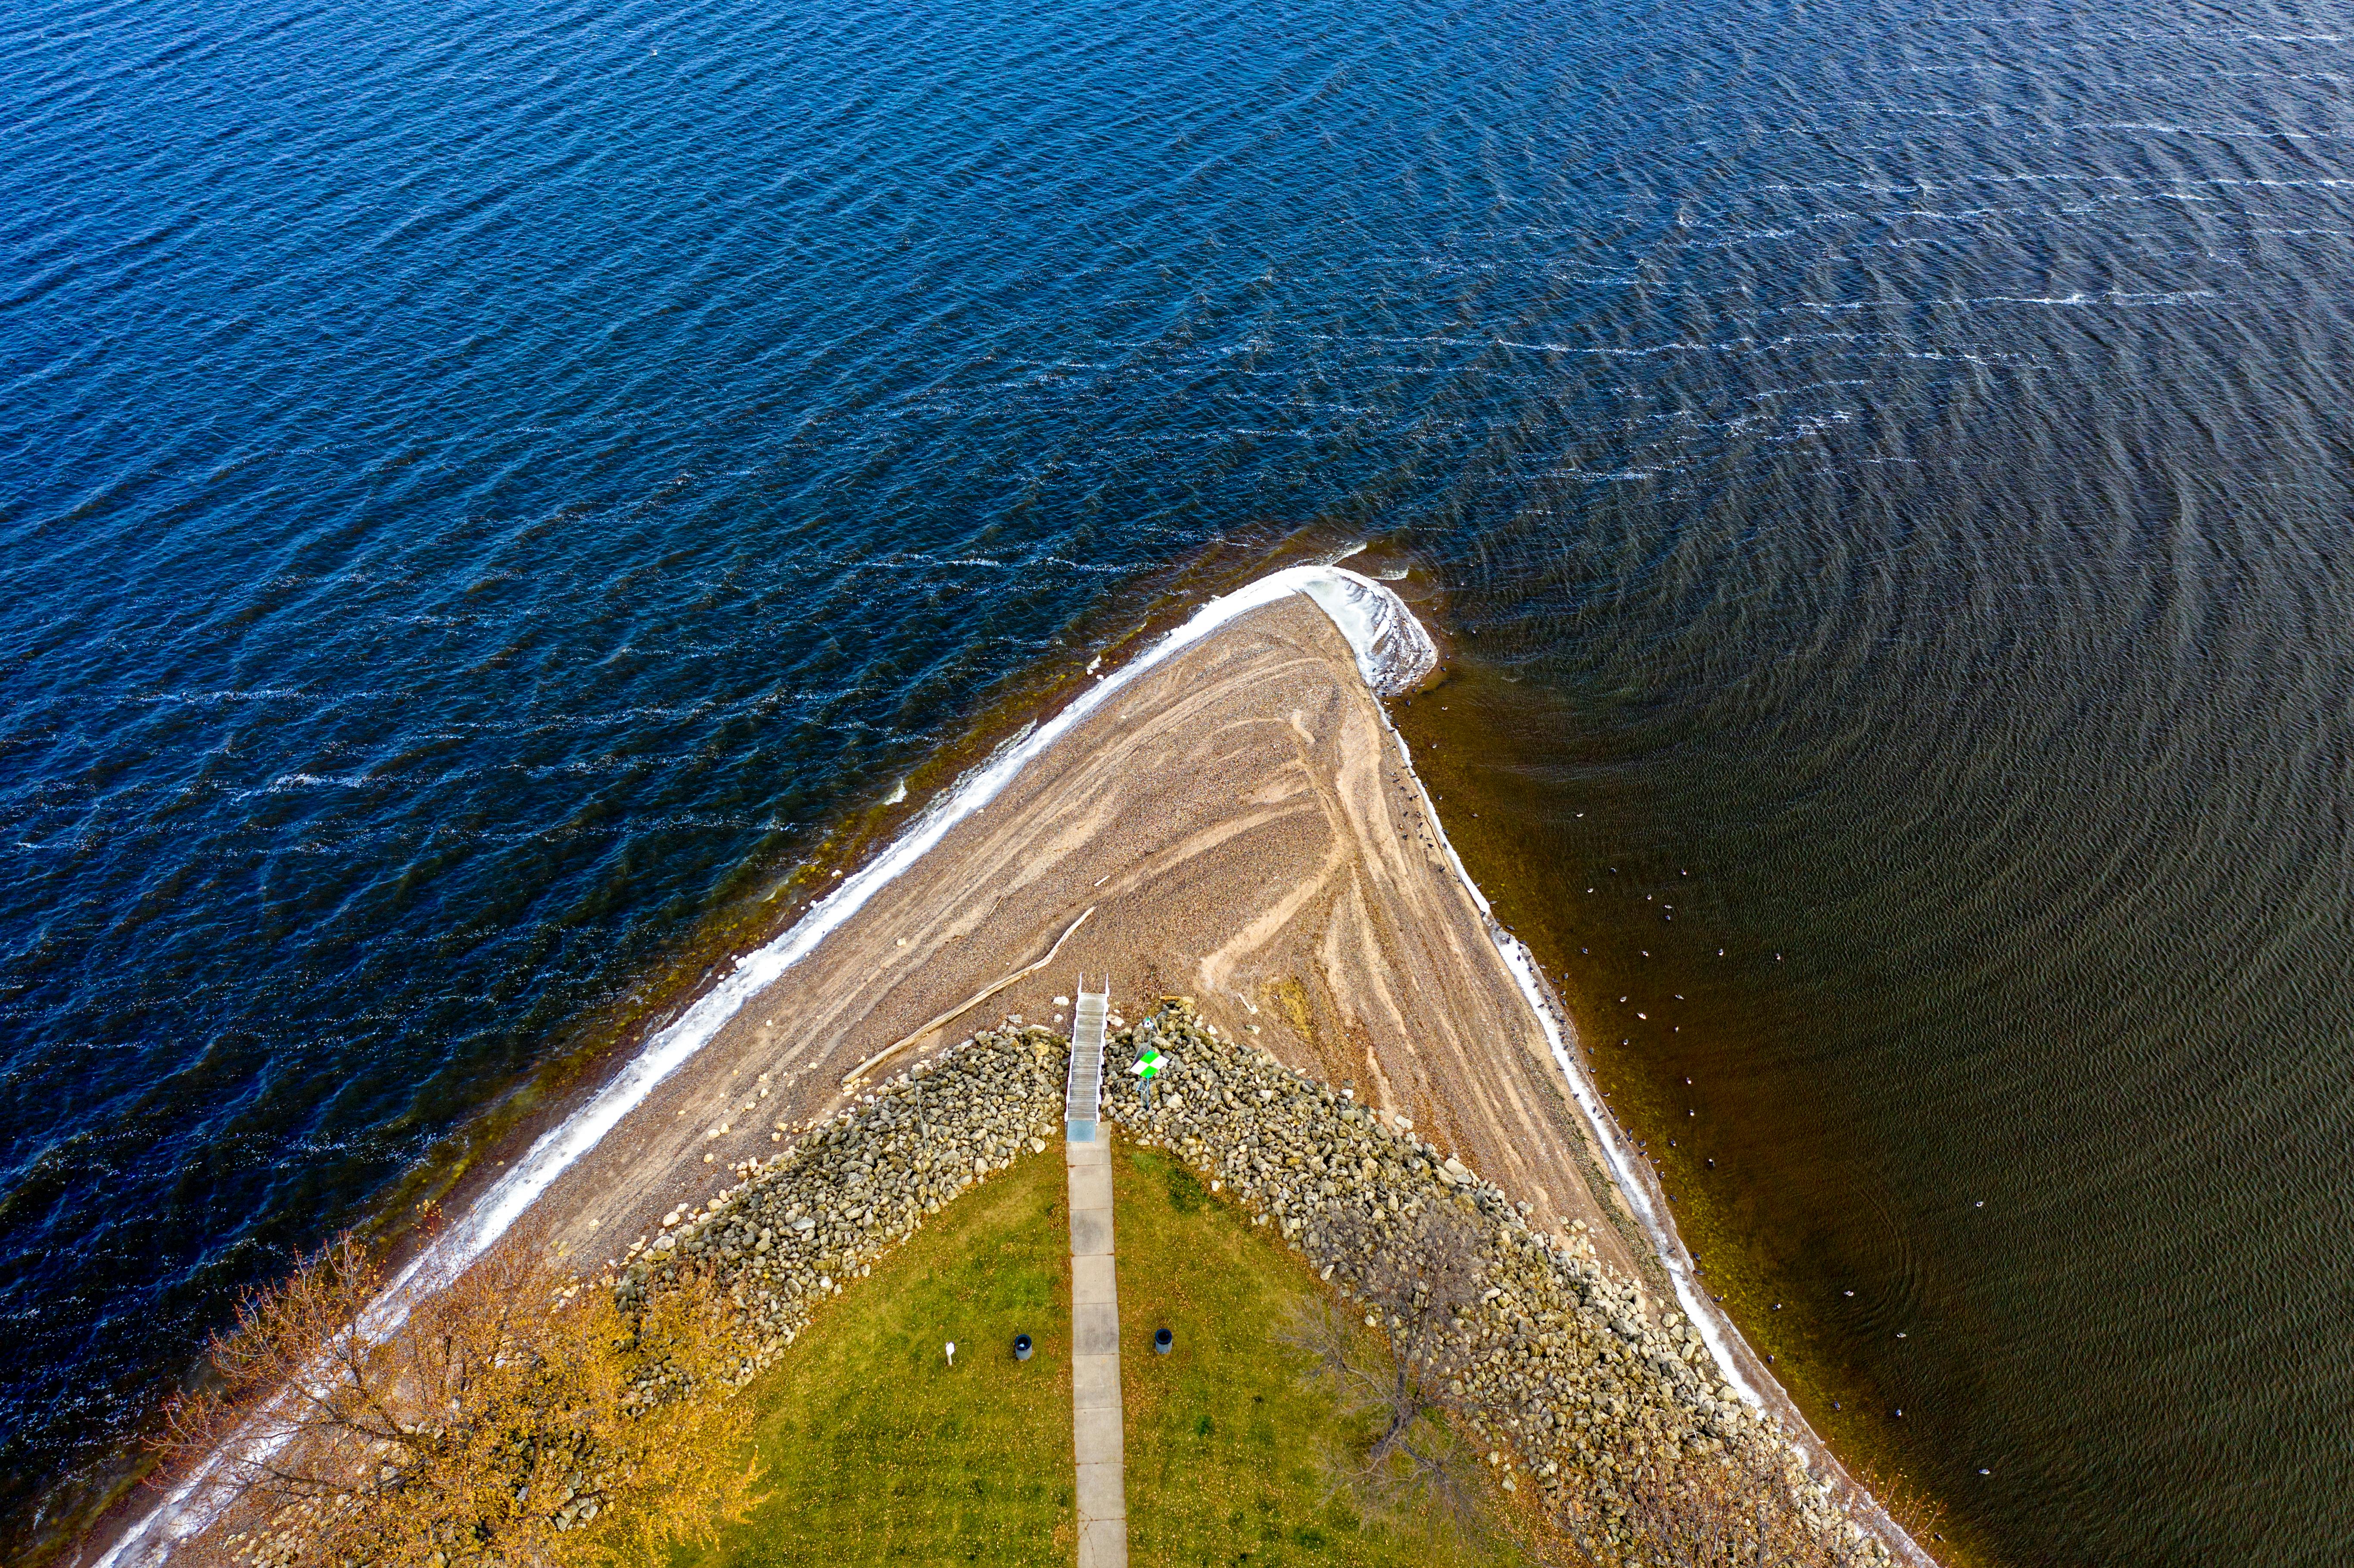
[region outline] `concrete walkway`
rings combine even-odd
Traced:
[[[1079,1568],[1127,1568],[1123,1435],[1111,1178],[1108,1136],[1097,1117],[1107,996],[1089,996],[1081,988],[1075,1017],[1073,1074],[1066,1099],[1066,1160],[1070,1204],[1075,1443]]]

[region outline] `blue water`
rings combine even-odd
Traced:
[[[2329,1562],[2347,1535],[2349,1058],[2348,770],[2354,22],[2342,6],[1400,4],[1062,7],[457,4],[196,11],[28,0],[0,24],[0,1465],[21,1534],[63,1477],[101,1478],[238,1290],[375,1205],[473,1116],[761,904],[798,859],[1029,677],[1084,662],[1142,588],[1212,548],[1233,563],[1295,539],[1381,538],[1417,561],[1463,631],[1466,724],[1493,730],[1489,847],[1560,904],[1551,957],[1591,1011],[1631,964],[1573,904],[1599,864],[1709,873],[1693,912],[1735,957],[1709,980],[1725,1139],[1756,1157],[1712,1197],[1765,1295],[1849,1264],[1969,1330],[1906,1340],[1813,1318],[1819,1386],[1914,1399],[1913,1427],[1873,1436],[1946,1502],[1953,1529],[2007,1562]],[[1688,1065],[1665,1040],[1609,1065],[1634,1105]],[[1956,1218],[1956,1174],[2046,1223],[1973,1229]]]

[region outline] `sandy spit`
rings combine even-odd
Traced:
[[[1192,996],[1209,1022],[1398,1117],[1528,1206],[1532,1226],[1587,1225],[1605,1261],[1642,1282],[1656,1311],[1672,1303],[1702,1327],[1727,1378],[1778,1417],[1812,1457],[1834,1460],[1733,1327],[1696,1287],[1657,1184],[1601,1108],[1573,1027],[1527,953],[1498,927],[1453,852],[1373,688],[1405,684],[1428,667],[1429,642],[1385,589],[1329,567],[1279,573],[1222,602],[967,779],[842,888],[708,993],[482,1195],[443,1252],[418,1259],[403,1287],[420,1288],[502,1233],[525,1208],[584,1261],[618,1260],[669,1211],[734,1185],[740,1162],[768,1157],[793,1128],[833,1113],[858,1092],[851,1069],[945,1015],[870,1073],[884,1076],[1009,1015],[1067,1029],[1067,997],[1109,980],[1115,1013],[1136,1017],[1163,993]],[[166,1499],[98,1559],[101,1568],[150,1562],[196,1520],[192,1496]],[[1046,955],[1061,939],[1053,964],[991,990]],[[1891,1524],[1901,1555],[1927,1560]]]

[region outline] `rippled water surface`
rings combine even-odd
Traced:
[[[0,1459],[22,1531],[49,1482],[98,1473],[239,1287],[378,1202],[451,1131],[761,901],[784,871],[1029,674],[1082,662],[1142,587],[1215,545],[1237,559],[1294,536],[1383,538],[1419,560],[1462,635],[1459,678],[1409,715],[1442,786],[1481,809],[1466,853],[1552,961],[1740,1315],[1849,1450],[1910,1471],[1988,1558],[2021,1563],[2338,1561],[2354,1414],[2349,842],[2354,20],[2339,6],[1397,4],[1030,7],[550,3],[188,7],[31,1],[0,20]]]

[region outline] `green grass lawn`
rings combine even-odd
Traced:
[[[1416,1520],[1363,1520],[1332,1485],[1333,1463],[1365,1436],[1341,1416],[1324,1391],[1302,1387],[1294,1373],[1296,1356],[1271,1340],[1293,1304],[1327,1297],[1303,1258],[1204,1187],[1182,1163],[1158,1150],[1116,1144],[1113,1157],[1131,1563],[1140,1568],[1190,1568],[1201,1564],[1440,1567],[1522,1561],[1491,1523],[1488,1551],[1460,1540],[1453,1529]],[[1152,1353],[1153,1334],[1165,1326],[1175,1337],[1167,1357]]]
[[[941,1211],[921,1233],[824,1309],[779,1364],[750,1387],[768,1502],[710,1552],[681,1554],[680,1567],[812,1563],[1068,1564],[1075,1558],[1066,1193],[1060,1147],[1018,1162]],[[1441,1567],[1521,1562],[1508,1545],[1482,1552],[1420,1522],[1363,1520],[1329,1483],[1330,1460],[1353,1438],[1324,1393],[1299,1386],[1289,1356],[1269,1338],[1288,1304],[1322,1291],[1302,1260],[1161,1152],[1114,1145],[1131,1562],[1139,1568],[1216,1563]],[[1039,1342],[1032,1361],[1014,1362],[1010,1343],[1023,1330]],[[1151,1353],[1152,1330],[1165,1325],[1178,1337],[1170,1357]],[[941,1349],[951,1339],[960,1348],[951,1372]]]
[[[678,1563],[708,1565],[894,1563],[1066,1564],[1075,1558],[1074,1467],[1069,1351],[1067,1193],[1059,1147],[1050,1147],[967,1192],[823,1309],[776,1365],[743,1393],[759,1410],[754,1436],[769,1500],[710,1552],[681,1554]],[[1026,1330],[1038,1343],[1029,1362],[1013,1361],[1012,1340]],[[943,1351],[950,1340],[959,1346],[952,1372]]]

